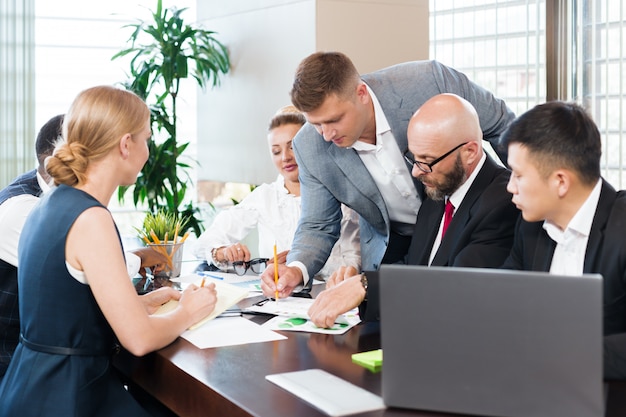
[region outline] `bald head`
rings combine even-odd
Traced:
[[[449,195],[461,185],[473,172],[483,155],[482,140],[482,131],[477,113],[473,106],[466,100],[454,94],[441,94],[431,98],[422,105],[410,120],[407,131],[408,141],[408,153],[412,155],[415,161],[420,161],[420,168],[415,165],[412,170],[412,174],[423,182],[427,192],[431,198],[440,199],[445,195]],[[433,172],[426,172],[429,168]]]
[[[416,146],[423,152],[436,156],[440,155],[439,150],[444,152],[464,142],[476,141],[482,149],[482,132],[476,110],[468,101],[454,94],[440,94],[426,101],[416,112],[411,119],[408,127],[409,147]]]

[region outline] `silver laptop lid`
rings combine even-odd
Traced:
[[[384,355],[382,377],[383,398],[387,406],[505,417],[602,416],[604,411],[602,371],[602,279],[601,275],[557,276],[546,273],[488,269],[382,265],[380,271],[381,341]]]

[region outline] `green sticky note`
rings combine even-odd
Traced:
[[[382,348],[377,350],[369,351],[358,353],[352,355],[352,362],[362,366],[368,369],[373,372],[377,372],[381,370],[383,358],[382,357]]]

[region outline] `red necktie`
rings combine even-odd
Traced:
[[[445,205],[444,218],[444,220],[442,230],[442,238],[443,238],[450,223],[452,219],[454,212],[454,207],[450,200],[448,199]]]

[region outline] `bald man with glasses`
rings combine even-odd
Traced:
[[[407,256],[407,263],[417,265],[472,267],[499,267],[507,257],[512,246],[515,226],[520,214],[514,205],[506,188],[511,171],[500,166],[482,149],[482,134],[475,108],[464,99],[453,94],[441,94],[430,99],[413,115],[408,128],[408,148],[403,157],[412,165],[412,175],[423,184],[427,198],[422,203]]]
[[[500,267],[509,254],[513,243],[515,225],[519,217],[519,212],[511,201],[510,195],[506,189],[510,171],[496,163],[482,148],[483,135],[476,110],[468,101],[454,94],[439,94],[426,101],[410,119],[407,132],[408,148],[403,155],[411,167],[411,174],[423,184],[426,197],[422,202],[406,260],[408,264],[465,267]],[[378,318],[377,303],[373,302],[365,309],[368,300],[377,300],[377,284],[371,281],[375,276],[366,273],[341,280],[341,273],[327,281],[327,289],[320,293],[309,311],[310,317],[317,326],[329,327],[339,315],[359,305],[362,319],[369,320]]]

